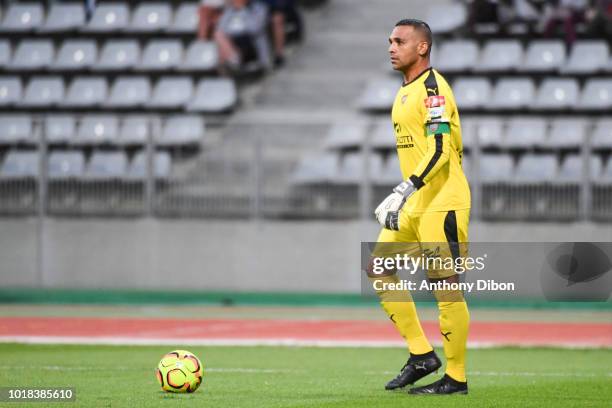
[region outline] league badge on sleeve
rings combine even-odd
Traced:
[[[442,117],[445,111],[445,96],[437,96],[433,95],[435,96],[430,96],[424,100],[425,105],[428,110],[429,116],[431,118],[438,118]]]

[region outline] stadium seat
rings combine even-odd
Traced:
[[[545,144],[547,134],[547,124],[545,120],[541,118],[525,117],[514,117],[508,121],[504,138],[504,146],[512,148],[526,148],[539,147]]]
[[[198,41],[196,40],[191,43],[186,52],[184,61],[178,68],[179,70],[186,71],[209,71],[215,69],[218,64],[218,50],[216,44],[210,41]]]
[[[92,155],[87,165],[85,176],[88,180],[99,181],[118,179],[122,178],[126,175],[128,162],[126,152],[118,151],[113,152],[101,151],[95,151]]]
[[[76,77],[70,85],[68,89],[67,95],[64,106],[83,108],[81,107],[92,107],[102,105],[106,100],[108,92],[108,85],[104,77]]]
[[[29,115],[19,114],[6,114],[1,116],[0,117],[0,144],[10,144],[26,142],[35,140],[33,133],[33,128],[31,119]]]
[[[513,165],[512,156],[505,154],[482,154],[479,161],[479,172],[480,180],[484,183],[490,183],[507,182],[513,179]]]
[[[53,43],[49,40],[41,40],[37,39],[31,40],[25,39],[20,42],[17,47],[10,66],[11,68],[21,70],[34,70],[46,68],[51,65],[54,53]]]
[[[43,17],[44,15],[43,4],[31,2],[23,3],[14,3],[9,5],[1,25],[0,26],[0,31],[14,33],[31,31],[42,25]]]
[[[373,182],[378,185],[385,185],[394,186],[398,184],[403,180],[400,168],[399,160],[397,154],[393,153],[386,161],[386,162],[383,166],[382,171],[378,172],[375,172],[372,174]]]
[[[0,177],[3,179],[14,179],[37,178],[39,174],[39,164],[40,160],[37,151],[25,151],[11,150],[6,154],[0,170]]]
[[[565,44],[560,40],[536,40],[530,42],[526,50],[524,63],[521,68],[522,71],[547,72],[559,70],[564,64],[566,59]]]
[[[49,156],[48,169],[48,176],[50,180],[57,180],[78,179],[84,176],[85,172],[85,158],[83,152],[79,151],[69,151],[61,150],[51,152]]]
[[[55,61],[50,68],[54,70],[60,70],[64,71],[73,70],[84,70],[96,64],[97,52],[96,42],[93,40],[67,40],[62,45],[57,54]]]
[[[50,107],[55,106],[63,102],[65,94],[64,82],[60,76],[47,76],[43,77],[32,77],[25,90],[25,93],[21,105],[25,107]]]
[[[461,118],[461,127],[462,143],[464,148],[468,148],[474,147],[477,130],[478,117],[474,117],[466,116]]]
[[[359,184],[366,178],[365,167],[366,166],[365,157],[360,151],[356,153],[347,153],[342,159],[338,174],[332,181],[333,182],[339,184]],[[372,153],[369,158],[369,176],[372,181],[377,174],[381,174],[383,170],[382,159],[381,155],[374,153]]]
[[[463,26],[467,21],[468,16],[466,6],[458,3],[451,3],[443,5],[430,5],[426,21],[428,21],[431,29],[437,35],[448,33]]]
[[[147,142],[150,132],[149,118],[145,116],[128,116],[123,118],[119,132],[118,144],[123,145],[143,145]]]
[[[454,72],[471,71],[478,59],[479,51],[477,43],[472,40],[455,40],[444,42],[436,53],[435,67],[442,72]]]
[[[574,44],[570,53],[568,61],[563,68],[562,72],[574,74],[583,74],[594,73],[605,70],[607,64],[610,57],[609,53],[608,44],[602,40],[596,41],[579,41]]]
[[[459,78],[454,82],[453,89],[457,105],[463,109],[472,109],[484,107],[488,104],[491,98],[491,85],[488,79],[484,78]]]
[[[151,93],[151,86],[148,77],[140,76],[137,77],[129,76],[127,77],[118,77],[112,86],[106,106],[113,108],[131,108],[143,106],[149,101]]]
[[[524,183],[542,183],[551,182],[556,179],[558,170],[558,164],[556,155],[552,154],[524,154],[519,160],[515,170],[513,181],[519,184]]]
[[[151,108],[177,108],[182,107],[190,101],[193,93],[193,85],[190,77],[185,77],[179,76],[177,77],[162,77],[157,83],[154,89],[152,97],[150,102],[147,106]]]
[[[181,2],[174,14],[174,18],[167,30],[170,33],[185,33],[192,34],[197,31],[198,21],[199,20],[198,9],[199,5],[197,3],[185,2]]]
[[[76,139],[73,140],[73,144],[78,145],[98,145],[102,144],[115,143],[118,137],[118,126],[119,122],[117,117],[113,115],[89,115],[83,117],[79,125]]]
[[[576,80],[572,78],[568,78],[564,79],[545,79],[540,86],[536,98],[535,108],[540,109],[563,109],[574,108],[578,101],[578,84]]]
[[[612,158],[608,158],[607,163],[607,164],[604,169],[601,176],[601,183],[612,184]]]
[[[557,118],[552,121],[550,130],[546,145],[552,148],[576,148],[582,146],[586,139],[586,121],[580,118]]]
[[[530,107],[534,101],[535,95],[535,86],[531,78],[502,78],[497,83],[494,90],[491,102],[489,106],[494,109],[515,110]]]
[[[69,31],[80,28],[85,25],[85,13],[84,6],[81,2],[71,3],[53,2],[48,13],[46,20],[38,30],[45,33]]]
[[[588,79],[583,87],[577,107],[578,110],[594,110],[609,111],[612,107],[612,79],[604,78],[599,79]]]
[[[126,179],[142,181],[147,178],[147,157],[145,151],[138,151],[131,161],[127,170]],[[172,162],[169,152],[162,151],[160,152],[155,152],[153,159],[153,167],[154,177],[157,179],[170,179]]]
[[[104,45],[100,53],[99,61],[91,68],[95,70],[111,70],[116,71],[132,69],[134,67],[139,63],[141,51],[137,40],[108,40]]]
[[[592,133],[591,146],[598,149],[612,149],[612,119],[606,118],[602,118],[596,123]]]
[[[6,39],[0,39],[0,68],[2,68],[6,67],[10,64],[11,58],[11,47],[10,42]]]
[[[397,78],[386,78],[384,79],[380,79],[370,80],[358,100],[358,106],[364,110],[387,110],[392,106],[393,102],[401,83]]]
[[[377,149],[392,149],[396,147],[396,138],[394,133],[393,124],[388,120],[383,120],[376,124],[372,133],[370,141],[370,147]]]
[[[366,136],[366,125],[362,123],[350,122],[338,122],[331,125],[328,131],[323,145],[325,149],[331,150],[335,149],[356,148],[361,146]]]
[[[129,22],[129,8],[127,2],[118,2],[116,3],[104,3],[97,5],[91,19],[87,25],[82,28],[82,31],[87,32],[99,32],[101,33],[119,31],[128,26]]]
[[[339,171],[339,158],[337,154],[329,152],[324,153],[316,153],[308,155],[302,158],[290,178],[291,183],[296,185],[305,184],[326,184],[335,179]]]
[[[474,70],[482,72],[499,72],[515,70],[521,63],[523,59],[523,50],[519,40],[491,40],[486,43],[481,52],[480,62],[474,67]]]
[[[205,112],[214,113],[229,111],[236,105],[238,96],[235,84],[233,80],[225,78],[214,78],[212,79],[202,79],[198,84],[195,91],[195,95],[187,107],[189,111]]]
[[[503,122],[497,118],[488,118],[480,118],[476,124],[476,134],[478,138],[479,146],[484,147],[501,147],[503,140]]]
[[[566,157],[563,161],[562,165],[560,166],[557,181],[564,183],[570,182],[573,183],[581,183],[583,180],[583,162],[581,154],[574,154]],[[601,158],[595,155],[591,155],[589,161],[589,179],[594,181],[601,177],[603,166]]]
[[[21,78],[16,76],[4,76],[0,78],[0,107],[4,107],[11,106],[17,104],[21,101],[23,91],[22,86]]]
[[[147,44],[143,52],[141,62],[136,68],[140,70],[167,70],[177,68],[182,62],[183,51],[181,41],[177,40],[153,40]]]
[[[202,117],[195,115],[186,115],[182,114],[169,117],[163,124],[161,138],[155,142],[161,146],[199,145],[203,138],[205,131],[205,125],[204,120]]]
[[[52,144],[71,143],[76,134],[76,122],[74,117],[70,115],[54,115],[50,116],[47,116],[44,123],[45,134],[44,135],[48,143]]]
[[[133,12],[131,24],[126,29],[126,31],[135,32],[154,32],[166,29],[171,24],[172,12],[171,5],[167,3],[152,3],[146,2],[138,5]]]

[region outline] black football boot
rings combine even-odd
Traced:
[[[404,387],[415,382],[433,372],[438,370],[441,366],[441,361],[433,350],[425,354],[417,355],[412,354],[406,363],[402,368],[399,375],[395,378],[387,383],[385,387],[386,390],[392,390]]]
[[[462,394],[468,394],[468,389],[467,382],[460,382],[455,380],[446,374],[441,379],[428,385],[413,388],[409,390],[409,394],[424,395],[439,395]]]

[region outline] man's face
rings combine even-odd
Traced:
[[[420,58],[426,54],[428,45],[423,35],[411,26],[396,26],[393,30],[389,38],[389,50],[390,58],[393,69],[404,72],[417,62]]]
[[[246,7],[248,0],[231,0],[231,3],[234,8],[240,9]]]

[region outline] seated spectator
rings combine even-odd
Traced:
[[[591,36],[603,38],[610,40],[612,40],[612,0],[595,0],[593,5],[586,15],[587,27],[587,33]]]
[[[557,0],[548,5],[545,9],[543,18],[544,32],[544,36],[549,37],[554,35],[558,25],[562,24],[566,43],[571,45],[576,40],[576,24],[584,21],[588,5],[588,0]]]
[[[302,34],[302,25],[296,5],[295,0],[260,0],[268,5],[271,15],[271,25],[274,48],[274,62],[275,66],[283,66],[285,58],[284,54],[285,45],[286,41],[287,23],[290,22],[296,25],[296,37],[301,40]]]
[[[202,0],[198,11],[199,13],[198,38],[202,40],[209,40],[212,36],[223,10],[225,4],[225,0]]]
[[[257,61],[263,69],[271,69],[271,62],[269,44],[267,34],[268,12],[266,5],[253,0],[230,0],[220,18],[214,37],[219,49],[221,69],[236,72],[248,62]]]

